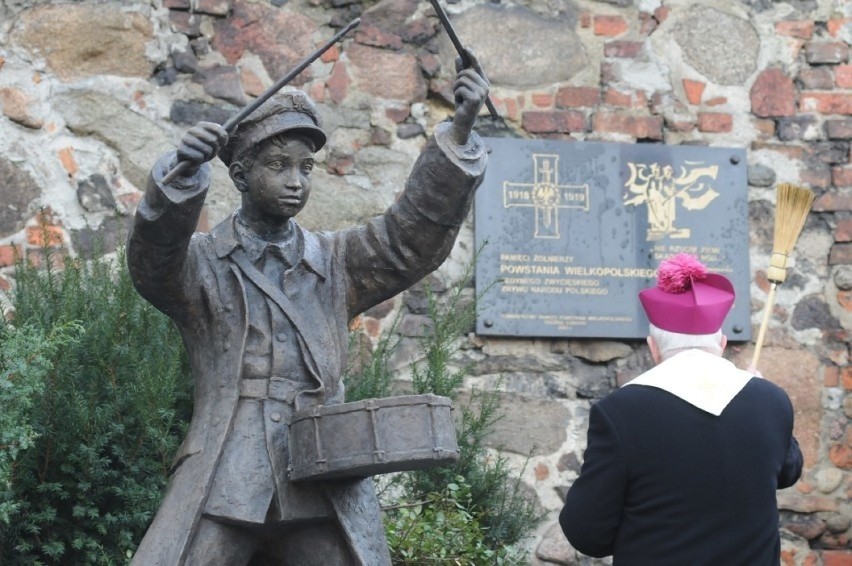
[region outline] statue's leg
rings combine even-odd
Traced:
[[[332,522],[321,522],[288,529],[269,535],[262,544],[262,548],[258,552],[259,564],[266,566],[353,566],[359,563],[353,557],[349,549],[346,538],[338,525]]]
[[[187,566],[244,566],[249,562],[257,546],[257,534],[239,527],[218,523],[203,517],[200,521],[189,550],[185,564]]]

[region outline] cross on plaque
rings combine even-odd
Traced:
[[[504,207],[533,207],[535,211],[535,238],[554,239],[560,238],[558,212],[560,208],[577,208],[589,211],[588,192],[589,188],[587,184],[579,185],[558,185],[558,166],[559,154],[533,154],[534,172],[534,183],[517,183],[504,181],[503,186]]]

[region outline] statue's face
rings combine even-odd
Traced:
[[[243,208],[249,207],[256,217],[281,220],[293,217],[305,207],[311,190],[311,174],[314,164],[313,151],[306,141],[298,137],[283,137],[265,141],[260,146],[253,164],[244,176],[245,184]]]

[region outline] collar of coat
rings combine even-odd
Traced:
[[[720,415],[725,408],[753,376],[748,372],[738,369],[729,361],[721,357],[701,350],[692,349],[677,354],[663,362],[624,385],[634,385],[649,386],[662,389],[703,410],[716,416]]]
[[[300,262],[324,281],[327,275],[321,247],[316,235],[309,231],[304,230],[294,219],[289,219],[294,233],[293,241],[301,240],[303,244],[303,252]],[[214,250],[218,258],[222,259],[228,256],[238,247],[243,247],[236,228],[237,216],[239,209],[232,214],[230,218],[214,227],[210,234],[213,239]]]

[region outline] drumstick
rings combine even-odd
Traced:
[[[247,105],[223,124],[223,128],[230,133],[236,126],[253,112],[262,104],[287,84],[348,33],[360,24],[360,18],[356,18],[343,28],[321,47],[302,61],[292,70],[274,84],[251,103]],[[188,165],[186,161],[181,161],[163,177],[162,183],[167,184],[183,172]]]

